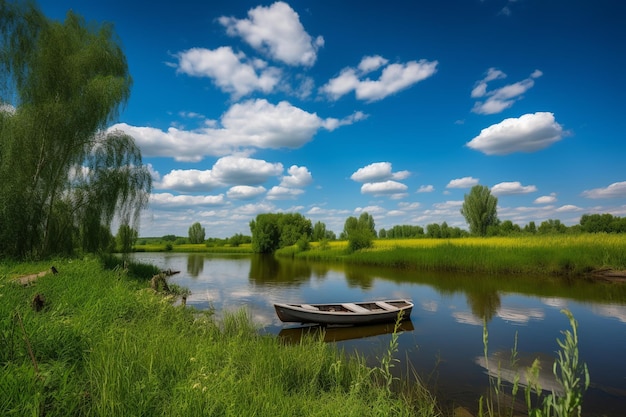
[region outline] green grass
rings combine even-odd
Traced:
[[[33,416],[310,416],[437,416],[435,401],[420,387],[401,393],[390,390],[376,375],[385,374],[367,367],[363,358],[348,356],[321,341],[309,340],[293,345],[285,345],[274,337],[260,335],[244,309],[217,322],[210,314],[172,305],[170,299],[148,289],[148,280],[155,269],[133,265],[124,270],[107,261],[107,269],[97,258],[22,264],[0,263],[0,415]],[[60,274],[44,276],[31,286],[23,287],[11,281],[15,276],[47,270],[53,263]],[[31,301],[37,293],[46,299],[43,309],[37,312],[31,306]],[[395,352],[390,348],[387,358]]]
[[[349,263],[407,269],[458,272],[473,272],[489,274],[537,274],[582,275],[605,268],[620,270],[626,270],[626,235],[584,234],[573,236],[529,236],[511,237],[442,239],[416,239],[374,240],[374,247],[348,254],[346,241],[325,248],[313,245],[310,251],[296,252],[293,248],[280,251],[276,254],[311,260]]]

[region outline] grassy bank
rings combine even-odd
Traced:
[[[294,247],[280,250],[276,255],[323,261],[336,261],[374,266],[393,267],[406,269],[460,272],[473,272],[491,274],[561,274],[582,275],[602,269],[626,270],[626,235],[610,234],[583,234],[577,235],[441,239],[419,239],[373,240],[373,247],[352,253],[347,252],[347,242],[332,242],[326,245],[312,244],[310,250],[300,252]]]
[[[25,287],[13,282],[14,277],[48,269],[51,264],[0,264],[0,415],[93,416],[165,415],[170,416],[290,416],[299,415],[336,416],[437,415],[434,401],[422,390],[414,387],[408,396],[396,394],[390,389],[388,368],[394,348],[382,356],[388,359],[375,369],[366,367],[362,358],[348,358],[329,345],[314,341],[293,345],[282,345],[276,338],[259,335],[244,310],[217,322],[208,314],[173,305],[169,299],[148,289],[148,279],[155,271],[151,267],[106,270],[98,260],[57,260],[52,263],[60,272],[39,277],[35,283]],[[41,304],[33,303],[38,294]]]

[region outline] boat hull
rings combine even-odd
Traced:
[[[404,300],[391,300],[382,302],[387,308],[378,307],[377,302],[361,303],[327,304],[315,304],[311,305],[297,304],[275,304],[274,306],[279,319],[284,322],[311,323],[326,325],[359,325],[395,322],[401,313],[403,321],[409,319],[413,306],[411,302]],[[393,310],[389,306],[395,307]]]

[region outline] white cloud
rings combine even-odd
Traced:
[[[193,169],[185,170],[173,170],[164,176],[162,181],[155,184],[155,188],[160,189],[169,189],[182,192],[201,191],[208,191],[226,185],[258,185],[266,181],[269,177],[282,175],[283,167],[281,163],[271,163],[261,160],[238,156],[227,156],[217,160],[211,170],[197,170]]]
[[[395,181],[390,180],[382,182],[369,182],[362,185],[361,190],[362,194],[386,195],[393,194],[402,193],[407,190],[408,187],[404,184]]]
[[[534,80],[543,74],[540,70],[536,70],[527,78],[521,81],[490,91],[487,90],[487,82],[497,79],[505,78],[506,74],[494,68],[490,68],[484,78],[476,83],[471,93],[471,98],[489,97],[484,101],[477,101],[472,111],[479,114],[494,114],[499,113],[510,107],[527,91],[534,86]]]
[[[451,180],[447,185],[446,188],[470,188],[479,183],[479,179],[471,177],[462,177],[464,178],[455,179]]]
[[[270,163],[263,160],[234,156],[228,156],[219,159],[212,168],[212,175],[224,184],[247,185],[258,185],[266,181],[269,177],[281,175],[283,171],[283,165],[280,163]]]
[[[357,99],[371,102],[379,100],[405,89],[433,75],[437,70],[438,62],[424,60],[390,64],[386,59],[379,56],[366,56],[361,61],[357,69],[351,68],[344,68],[339,75],[320,88],[320,92],[325,93],[330,99],[336,100],[354,90]],[[382,68],[379,78],[373,80],[369,78],[361,79],[366,73]]]
[[[618,182],[611,184],[605,188],[597,188],[589,190],[585,190],[581,196],[592,199],[617,198],[626,198],[626,181],[623,182]]]
[[[573,212],[577,212],[583,210],[581,208],[574,205],[565,205],[556,209],[556,212],[561,213]]]
[[[235,54],[230,47],[221,47],[214,50],[210,50],[202,48],[194,48],[181,52],[177,55],[178,61],[178,71],[191,76],[211,78],[219,88],[237,98],[247,95],[255,91],[270,92],[276,87],[281,77],[281,71],[273,67],[267,67],[265,63],[259,60],[249,61],[243,53]]]
[[[156,189],[167,189],[185,192],[196,191],[208,191],[221,186],[223,183],[214,177],[211,170],[199,170],[191,169],[189,170],[173,170],[164,176],[162,180],[154,185]]]
[[[256,99],[235,104],[228,109],[221,119],[221,127],[207,126],[193,130],[183,130],[171,127],[166,132],[156,128],[131,126],[125,123],[119,123],[111,127],[108,131],[121,130],[133,137],[144,155],[148,157],[171,157],[178,161],[189,161],[198,162],[208,155],[215,156],[227,155],[250,147],[263,149],[298,148],[312,140],[317,131],[323,128],[329,129],[361,120],[365,117],[360,113],[333,124],[319,117],[314,113],[309,113],[283,100],[275,105],[263,99]]]
[[[358,182],[378,182],[391,179],[398,180],[406,179],[410,175],[409,171],[392,172],[392,164],[389,162],[377,162],[359,169],[351,175],[351,179]]]
[[[298,188],[305,187],[311,184],[313,180],[312,175],[306,167],[300,167],[293,165],[288,169],[289,176],[284,176],[281,181],[280,186],[285,187]]]
[[[435,189],[433,185],[421,185],[417,191],[417,193],[429,193],[434,191]]]
[[[556,122],[553,113],[547,112],[539,112],[532,114],[525,114],[518,118],[509,118],[483,129],[479,135],[466,144],[470,148],[480,151],[488,155],[504,155],[516,152],[534,152],[545,148],[562,139],[564,135],[562,126]]]
[[[300,189],[278,186],[274,186],[267,194],[267,198],[270,200],[281,200],[294,199],[301,194],[305,192]]]
[[[229,199],[240,200],[250,200],[255,198],[261,195],[267,191],[263,186],[255,186],[257,187],[250,186],[240,185],[238,186],[234,186],[229,189],[226,194]]]
[[[248,11],[248,19],[237,19],[233,17],[221,17],[217,20],[225,27],[229,36],[239,36],[253,48],[289,65],[297,65],[312,66],[317,58],[317,51],[324,43],[323,37],[319,36],[315,40],[305,31],[297,13],[285,2],[279,1],[267,7],[259,6]]]
[[[551,194],[547,196],[543,196],[539,197],[533,201],[536,204],[552,204],[556,202],[557,200],[556,193],[551,193]]]
[[[323,127],[330,131],[332,131],[341,126],[353,124],[358,121],[364,120],[369,116],[364,113],[357,110],[355,113],[342,119],[330,118],[325,119],[323,123]]]
[[[223,193],[215,196],[203,196],[181,195],[174,195],[170,193],[157,193],[155,194],[151,194],[149,202],[150,207],[163,209],[192,207],[196,208],[199,206],[219,206],[225,204]]]
[[[527,186],[522,186],[520,182],[503,182],[493,186],[491,189],[491,193],[495,196],[509,195],[516,194],[526,194],[531,193],[537,191],[537,187],[533,185]]]

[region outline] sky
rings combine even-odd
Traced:
[[[209,237],[229,237],[238,233],[250,235],[249,223],[260,213],[298,213],[340,235],[347,218],[366,212],[373,216],[377,230],[406,224],[423,226],[434,223],[469,229],[460,211],[465,196],[475,184],[487,186],[498,199],[498,217],[522,226],[555,218],[567,225],[577,224],[583,214],[606,213],[626,217],[626,135],[623,127],[626,114],[626,2],[603,0],[389,0],[385,1],[321,0],[257,1],[231,0],[125,1],[39,0],[38,5],[47,17],[62,21],[69,9],[91,22],[111,22],[126,55],[133,82],[132,95],[109,130],[121,130],[133,136],[154,179],[149,206],[141,216],[139,236],[187,235],[191,224],[200,222]]]

